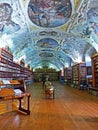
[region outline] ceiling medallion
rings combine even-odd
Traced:
[[[28,5],[28,15],[30,19],[32,22],[33,23],[38,26],[43,27],[51,28],[58,27],[65,24],[69,19],[71,15],[72,11],[72,6],[70,0],[46,0],[48,1],[44,0],[40,0],[34,1],[36,0],[30,0],[29,4]]]

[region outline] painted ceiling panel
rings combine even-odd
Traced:
[[[72,6],[70,0],[59,0],[61,1],[57,0],[58,1],[52,0],[40,0],[34,1],[36,0],[30,0],[28,6],[28,15],[31,21],[36,25],[42,27],[48,28],[52,28],[60,26],[66,23],[70,17],[72,12]]]
[[[53,67],[59,70],[60,69],[65,67],[71,65],[71,63],[80,62],[86,59],[85,58],[84,56],[88,55],[90,56],[94,53],[98,51],[98,7],[98,3],[94,0],[58,0],[15,0],[0,0],[0,47],[2,47],[9,46],[12,53],[13,53],[16,62],[17,61],[23,59],[24,59],[25,63],[30,65],[33,69],[46,66],[49,67]]]

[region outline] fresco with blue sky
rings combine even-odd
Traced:
[[[69,19],[71,15],[72,11],[72,6],[70,0],[30,0],[29,4],[28,5],[28,13],[29,17],[32,22],[33,23],[38,26],[42,27],[46,27],[51,28],[60,26],[65,24]]]
[[[58,46],[58,42],[56,40],[49,38],[46,38],[42,39],[37,42],[37,46],[43,48],[56,48]]]

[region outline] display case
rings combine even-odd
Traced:
[[[81,85],[84,85],[86,82],[86,74],[87,76],[86,63],[84,62],[80,62],[82,63],[77,63],[72,66],[72,83],[74,87],[81,89]]]

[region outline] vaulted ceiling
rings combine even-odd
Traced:
[[[41,67],[45,67],[45,66],[54,68],[58,70],[67,66],[70,66],[71,64],[76,62],[87,61],[92,54],[98,51],[98,1],[96,0],[0,0],[0,47],[2,47],[9,46],[14,56],[14,60],[17,61],[23,59],[24,59],[26,65],[27,64],[28,64],[34,69]]]

